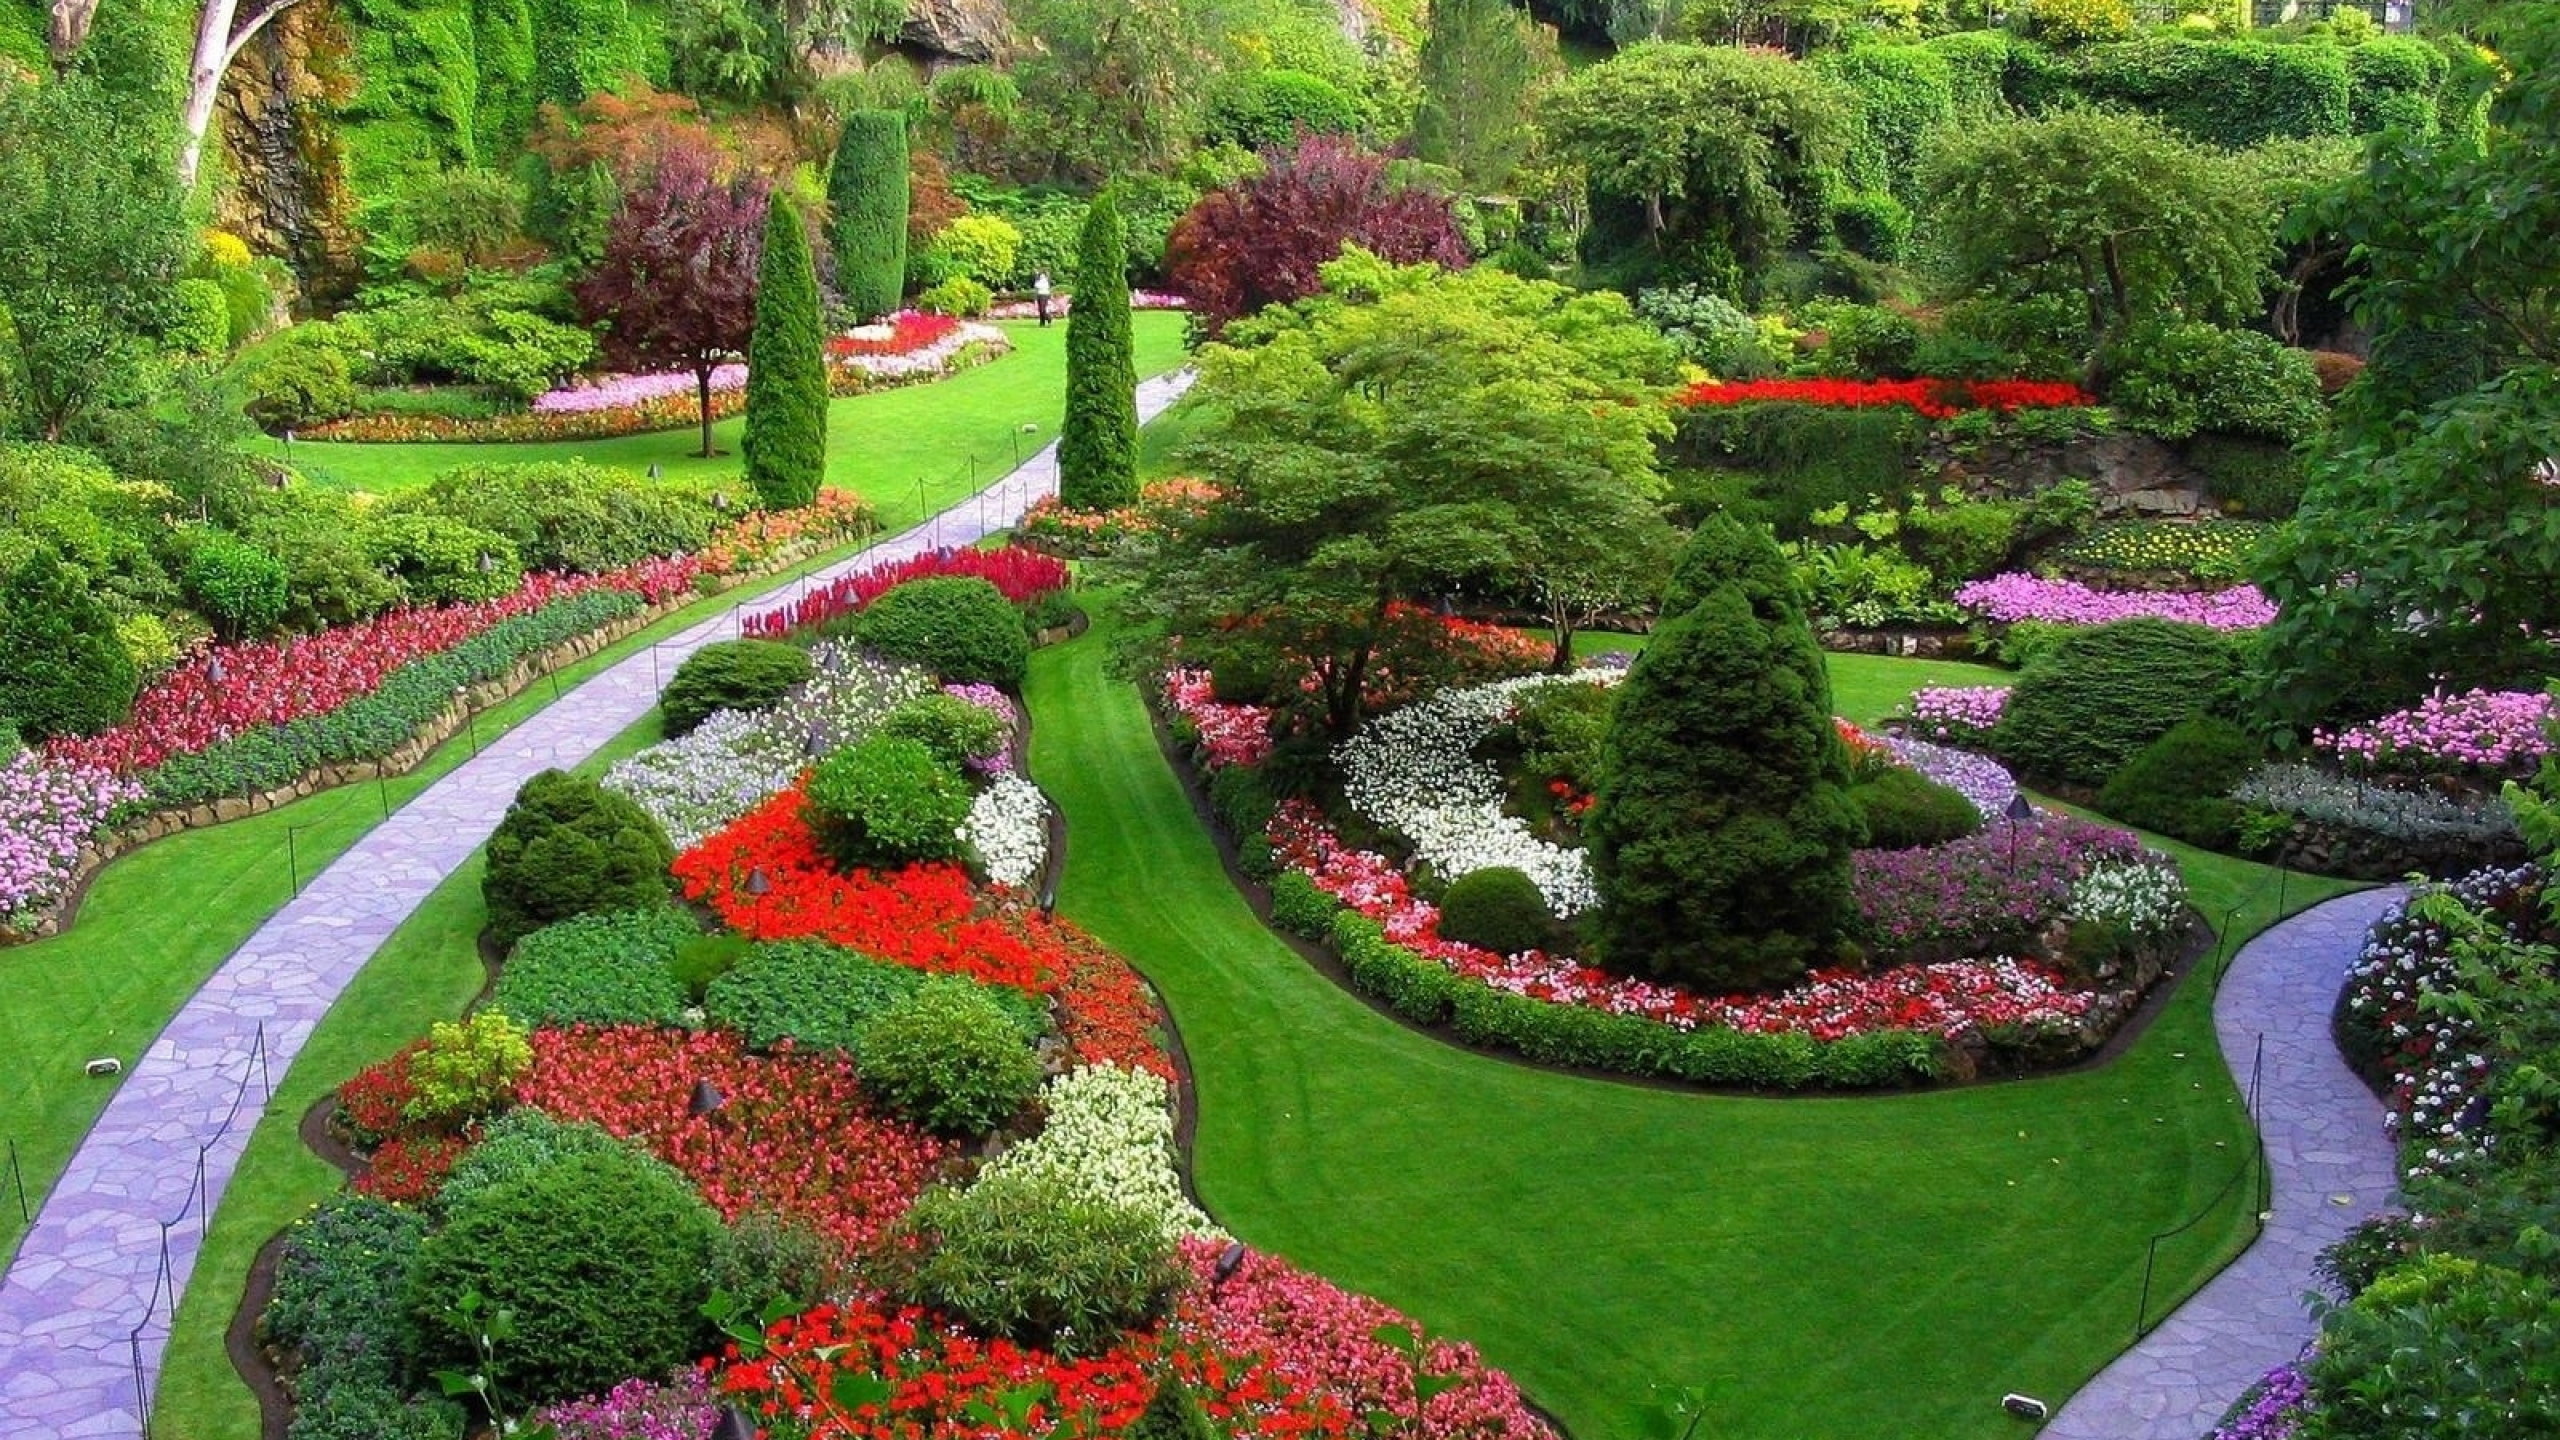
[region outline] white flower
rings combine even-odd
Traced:
[[[2069,912],[2076,918],[2112,924],[2139,936],[2164,935],[2176,928],[2185,918],[2186,889],[2174,864],[2146,861],[2113,861],[2097,863],[2073,885]]]
[[[984,1175],[1021,1174],[1057,1181],[1101,1201],[1138,1210],[1156,1220],[1170,1240],[1184,1237],[1227,1238],[1187,1197],[1175,1166],[1169,1085],[1157,1075],[1108,1065],[1078,1068],[1049,1082],[1045,1094],[1046,1123],[1040,1134],[1008,1150],[985,1168]]]
[[[1009,773],[995,776],[974,800],[968,817],[960,829],[959,838],[973,850],[991,883],[1007,886],[1026,886],[1039,874],[1046,859],[1048,802],[1037,786],[1022,776]]]

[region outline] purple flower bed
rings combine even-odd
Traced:
[[[2307,1382],[2298,1362],[2288,1362],[2275,1367],[2253,1388],[2248,1405],[2212,1431],[2206,1440],[2290,1440],[2303,1417],[2307,1391]]]
[[[535,1423],[551,1425],[558,1440],[707,1440],[718,1421],[715,1400],[703,1375],[687,1370],[665,1385],[638,1379],[623,1382],[606,1395],[554,1405],[538,1413]]]
[[[2528,768],[2550,752],[2548,728],[2554,718],[2553,697],[2543,692],[2474,690],[2459,695],[2430,697],[2420,704],[2336,733],[2315,731],[2314,744],[2361,768],[2419,773],[2444,770],[2514,771]]]
[[[2087,626],[2134,618],[2155,618],[2199,624],[2225,630],[2262,628],[2275,618],[2275,607],[2254,587],[2245,585],[2210,593],[2162,592],[2157,593],[2105,592],[2068,580],[2049,580],[2022,573],[2009,573],[1961,586],[1953,597],[1959,606],[1997,624],[2034,621]]]
[[[1926,686],[1915,691],[1909,704],[1912,728],[1924,739],[1970,745],[1984,743],[2004,712],[2009,690],[1999,686],[1948,687]]]
[[[2069,912],[2075,884],[2102,860],[2135,861],[2144,853],[2139,839],[2128,831],[2067,816],[2043,813],[2025,822],[1996,821],[1981,833],[1936,847],[1895,851],[1861,850],[1853,855],[1852,900],[1861,929],[1883,949],[1896,953],[1937,945],[1961,946],[1976,954],[2026,940]]]
[[[21,920],[61,900],[71,885],[78,856],[116,807],[141,800],[143,787],[97,767],[59,762],[28,751],[0,765],[0,916]]]
[[[1014,737],[1020,733],[1020,716],[1011,699],[994,686],[981,683],[944,685],[944,692],[994,714],[1004,728],[1004,744],[995,755],[982,759],[972,758],[967,764],[969,772],[980,775],[1010,774],[1014,770],[1011,749]]]
[[[1989,757],[1920,740],[1892,737],[1886,742],[1901,762],[1928,779],[1959,791],[1987,821],[2000,817],[2019,791],[2013,776],[2005,767]]]

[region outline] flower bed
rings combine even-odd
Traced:
[[[2314,745],[2360,771],[2411,774],[2515,774],[2525,772],[2551,752],[2549,728],[2556,712],[2549,693],[2476,689],[2456,695],[2434,695],[2416,705],[2340,731],[2315,730]]]
[[[2066,566],[2105,572],[2168,573],[2196,579],[2227,580],[2242,576],[2275,528],[2260,521],[2138,521],[2110,524],[2063,547],[2054,557]]]
[[[1167,292],[1132,290],[1130,307],[1134,310],[1186,310],[1189,304],[1185,297]],[[1033,320],[1038,318],[1039,309],[1036,299],[1017,299],[991,304],[983,314],[989,320]],[[1053,318],[1064,317],[1071,309],[1072,295],[1068,291],[1052,294],[1049,311]]]
[[[1023,547],[1009,546],[997,549],[942,549],[847,575],[788,604],[743,618],[742,634],[774,640],[855,613],[892,588],[914,579],[964,575],[987,580],[1017,606],[1066,589],[1072,577],[1064,561]]]
[[[1986,744],[2005,710],[2010,691],[2002,686],[1939,687],[1924,686],[1914,692],[1909,703],[1911,727],[1928,740],[1961,745]]]
[[[142,800],[144,788],[101,767],[27,752],[0,764],[0,922],[19,927],[61,901],[77,881],[81,854],[112,813]]]
[[[2011,573],[1965,584],[1954,593],[1955,604],[1996,625],[2032,621],[2069,625],[2092,626],[2133,618],[2156,618],[2231,630],[2262,628],[2275,619],[2275,607],[2253,586],[2243,585],[2207,593],[2177,592],[2108,592],[2067,580],[2051,580],[2021,573]]]
[[[1154,533],[1176,512],[1195,512],[1215,502],[1220,495],[1218,488],[1198,479],[1178,478],[1148,483],[1135,504],[1105,511],[1086,511],[1069,508],[1055,496],[1041,497],[1016,525],[1017,542],[1063,555],[1086,556],[1110,552],[1128,539]]]
[[[1855,380],[1817,379],[1774,379],[1740,382],[1704,381],[1680,391],[1675,401],[1682,406],[1726,407],[1750,403],[1787,402],[1834,408],[1905,407],[1931,419],[1943,419],[1968,410],[1989,410],[2006,413],[2022,409],[2093,407],[2098,399],[2071,384],[2020,380],[1976,381],[1945,379]]]

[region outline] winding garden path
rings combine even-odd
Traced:
[[[574,765],[639,720],[656,702],[659,678],[695,648],[733,633],[740,613],[778,602],[772,595],[739,604],[603,671],[436,782],[315,877],[224,963],[143,1055],[70,1161],[0,1283],[0,1411],[12,1436],[137,1436],[167,1341],[169,1319],[193,1269],[206,1224],[248,1142],[269,1078],[281,1078],[340,993],[415,908],[483,843],[524,781],[545,768]],[[1011,522],[1057,484],[1053,445],[980,494],[810,578],[817,583],[939,546],[965,545]],[[1141,383],[1138,412],[1151,419],[1188,388],[1188,373]]]
[[[2403,892],[2381,888],[2334,899],[2272,927],[2243,948],[2216,996],[2215,1019],[2222,1050],[2244,1090],[2264,1037],[2257,1120],[2265,1145],[2273,1196],[2264,1230],[2249,1250],[2074,1395],[2041,1434],[2048,1440],[2199,1440],[2237,1396],[2273,1366],[2295,1358],[2317,1329],[2301,1299],[2314,1286],[2313,1263],[2321,1250],[2388,1205],[2396,1187],[2396,1156],[2385,1130],[2383,1108],[2339,1056],[2328,1023],[2346,973],[2371,925]]]

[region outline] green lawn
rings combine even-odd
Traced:
[[[1012,321],[1002,325],[1016,346],[1012,354],[947,379],[835,400],[830,407],[828,482],[870,498],[891,528],[900,528],[1000,475],[1056,436],[1063,410],[1065,327]],[[313,481],[336,488],[389,492],[416,486],[440,470],[463,464],[578,458],[642,472],[655,463],[670,477],[738,477],[742,416],[715,425],[719,457],[699,458],[699,431],[691,428],[603,440],[516,444],[364,444],[296,442],[289,458]],[[1134,315],[1135,357],[1140,375],[1160,374],[1182,364],[1183,317],[1177,312],[1147,311]],[[919,480],[926,482],[926,504],[916,494]],[[282,454],[282,446],[266,441],[267,454]]]
[[[1107,628],[1036,656],[1029,686],[1036,776],[1065,811],[1072,839],[1061,908],[1134,960],[1165,995],[1195,1066],[1201,1120],[1194,1160],[1201,1198],[1237,1234],[1479,1345],[1585,1440],[1637,1436],[1654,1386],[1707,1386],[1717,1440],[2015,1436],[1997,1399],[2015,1389],[2060,1399],[2130,1339],[2148,1236],[2196,1212],[2238,1164],[2250,1134],[2212,1037],[2206,986],[2187,985],[2133,1051],[2104,1069],[2049,1079],[1890,1097],[1751,1101],[1580,1080],[1499,1062],[1405,1030],[1325,980],[1257,924],[1233,889],[1154,741],[1136,691],[1105,670]],[[2173,1298],[2198,1284],[2245,1240],[2245,1216],[2232,1204],[2164,1259],[2154,1297]],[[2190,871],[2208,911],[2257,895],[2236,928],[2247,932],[2272,917],[2262,869],[2214,856]],[[1854,708],[1889,709],[1887,661],[1861,663]],[[2296,879],[2287,898],[2296,907],[2346,887]],[[1906,688],[1941,672],[1908,666]]]

